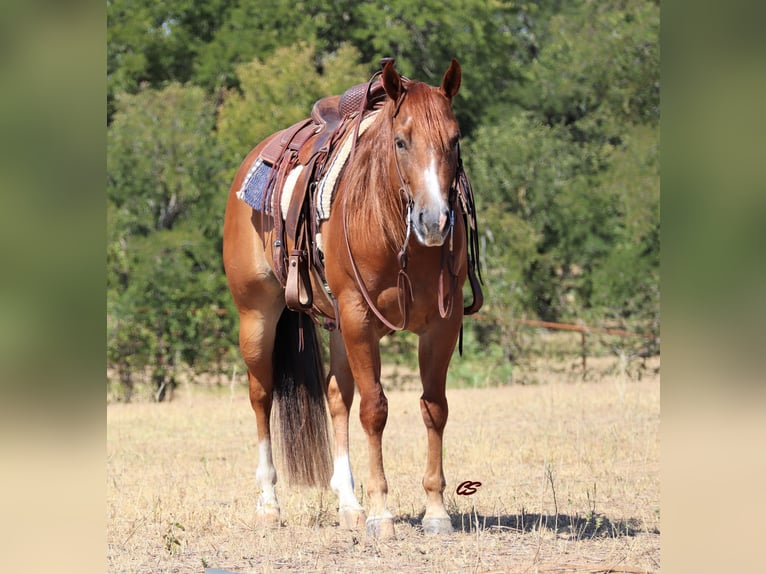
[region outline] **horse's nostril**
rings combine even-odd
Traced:
[[[444,211],[440,217],[439,222],[439,229],[443,232],[446,228],[448,223],[449,213],[448,211]]]
[[[422,225],[424,222],[424,212],[422,211],[420,211],[419,216],[419,223]]]

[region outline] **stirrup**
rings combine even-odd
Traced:
[[[305,311],[312,309],[313,299],[313,293],[309,273],[309,266],[308,251],[299,249],[293,249],[289,256],[287,278],[285,288],[285,300],[288,307],[295,311]]]

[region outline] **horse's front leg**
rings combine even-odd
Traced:
[[[388,538],[394,535],[393,515],[387,507],[387,495],[388,489],[383,465],[382,446],[382,435],[387,420],[388,410],[387,400],[380,381],[381,367],[379,341],[379,337],[369,325],[365,318],[343,313],[343,306],[341,306],[341,323],[348,361],[360,394],[360,420],[368,439],[369,475],[366,485],[366,491],[369,502],[369,510],[366,522],[368,533],[379,538]]]
[[[358,501],[354,492],[354,483],[349,454],[349,413],[354,397],[354,380],[348,362],[344,343],[340,331],[333,331],[330,336],[330,371],[328,377],[328,401],[333,427],[335,443],[333,473],[331,481],[331,487],[338,497],[339,505],[339,521],[342,527],[352,529],[359,528],[364,525],[366,517],[364,510]]]
[[[427,431],[428,447],[426,469],[422,483],[427,495],[426,510],[422,522],[424,532],[428,534],[447,534],[453,531],[451,521],[444,504],[443,494],[446,484],[443,469],[442,455],[443,435],[448,415],[448,405],[446,395],[446,375],[450,360],[455,347],[460,324],[456,329],[451,325],[440,325],[419,337],[419,362],[423,391],[420,401],[421,412]]]

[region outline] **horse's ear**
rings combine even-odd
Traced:
[[[385,92],[392,100],[397,101],[402,93],[403,87],[401,77],[395,69],[393,59],[387,61],[382,72],[382,81]]]
[[[461,68],[459,62],[453,58],[450,66],[444,75],[442,82],[441,89],[450,101],[458,92],[461,82]]]

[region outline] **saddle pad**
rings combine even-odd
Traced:
[[[248,171],[240,189],[236,194],[237,198],[243,201],[257,211],[271,215],[271,209],[270,192],[268,185],[273,168],[271,164],[265,161],[261,157],[257,157]]]
[[[317,219],[320,221],[329,219],[330,215],[330,210],[337,182],[342,171],[349,157],[352,147],[353,142],[354,130],[350,129],[344,138],[337,153],[332,157],[331,162],[326,174],[322,178],[317,186],[314,199],[316,208]],[[359,127],[359,137],[363,134],[372,123],[377,115],[377,111],[371,113],[363,119]]]
[[[267,215],[272,215],[271,192],[268,188],[268,183],[273,167],[259,156],[253,163],[246,176],[240,189],[236,194],[237,198],[245,202],[252,208]],[[297,180],[303,169],[303,165],[298,165],[289,172],[284,184],[284,188],[281,197],[281,215],[284,221]]]
[[[273,164],[258,155],[246,175],[241,188],[236,193],[237,198],[245,202],[252,208],[267,215],[272,215],[271,190],[268,185],[273,174]],[[337,153],[332,157],[328,170],[317,185],[314,199],[318,221],[329,219],[330,209],[336,185],[340,175],[349,158],[352,147],[354,130],[349,130],[338,149]],[[281,208],[283,220],[287,212],[295,184],[303,168],[302,164],[298,165],[287,176],[281,198]],[[359,129],[360,136],[366,131],[377,115],[376,110],[362,120]]]
[[[299,164],[289,172],[284,184],[283,191],[281,197],[281,211],[282,219],[286,220],[295,186],[305,166]]]

